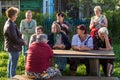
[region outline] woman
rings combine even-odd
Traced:
[[[56,18],[57,16],[57,20],[53,22],[54,23],[52,24],[57,23],[59,24],[61,28],[61,32],[62,32],[68,36],[68,33],[71,32],[71,27],[69,23],[65,21],[64,22],[65,14],[62,13],[64,12],[59,12],[58,14],[57,12]]]
[[[29,78],[36,79],[40,79],[40,80],[51,78],[51,77],[59,75],[60,76],[61,74],[59,70],[54,68],[55,67],[49,67],[51,66],[50,62],[52,61],[53,56],[53,52],[49,45],[47,43],[47,35],[43,34],[38,34],[40,35],[37,35],[36,41],[31,44],[30,45],[28,51],[27,59],[26,64],[25,70],[26,74]]]
[[[15,76],[16,72],[17,64],[20,52],[22,49],[22,45],[26,44],[25,43],[23,39],[21,37],[22,35],[19,30],[16,24],[15,23],[17,17],[19,12],[18,8],[12,7],[11,6],[8,10],[7,8],[6,15],[8,19],[5,24],[4,27],[4,40],[5,40],[4,44],[4,48],[7,52],[8,50],[9,55],[8,66],[8,78],[13,78],[11,77]]]
[[[23,51],[22,51],[25,56],[27,56],[26,51],[28,50],[29,42],[31,35],[35,33],[36,23],[37,22],[33,19],[32,18],[32,12],[29,10],[28,10],[25,15],[26,19],[21,20],[20,26],[20,30],[22,33],[22,37],[26,42],[28,44],[23,47]]]
[[[81,25],[77,26],[77,34],[75,34],[72,38],[72,44],[71,42],[72,48],[73,50],[82,51],[88,51],[93,49],[93,41],[92,37],[88,34],[87,35],[87,30],[85,25]],[[70,61],[70,68],[71,74],[72,76],[76,75],[77,65],[78,67],[79,63],[84,63],[86,66],[86,70],[88,75],[89,73],[89,65],[88,61],[89,63],[88,59],[73,58],[71,58]]]
[[[49,39],[48,43],[51,47],[53,49],[63,49],[67,50],[71,48],[71,46],[67,36],[62,32],[61,33],[61,28],[58,23],[53,23],[52,26],[52,31],[49,35],[48,33],[48,41]],[[62,71],[66,69],[67,58],[63,58],[57,57],[59,58],[55,58],[55,63],[58,64],[58,68]]]
[[[103,27],[107,27],[108,25],[108,24],[106,16],[101,14],[102,10],[100,6],[95,6],[94,10],[95,16],[92,17],[90,22],[90,26],[89,27],[91,31],[90,34],[93,38],[94,36],[97,32],[99,28]]]
[[[112,50],[113,49],[110,43],[111,43],[111,41],[108,36],[108,31],[106,27],[103,27],[98,30],[98,35],[95,36],[94,41],[94,49],[97,50]],[[101,59],[100,62],[101,65],[102,63],[103,70],[105,75],[107,76],[111,76],[111,73],[113,65],[113,60],[109,59]]]

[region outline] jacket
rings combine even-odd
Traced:
[[[5,24],[4,27],[3,33],[4,37],[4,50],[9,51],[9,52],[12,51],[21,51],[22,49],[22,45],[26,44],[25,43],[23,39],[21,38],[22,34],[21,33],[17,27],[17,25],[9,19],[8,19]]]

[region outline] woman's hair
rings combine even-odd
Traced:
[[[28,11],[26,11],[25,15],[26,17],[28,13],[32,13],[31,9],[30,11],[29,9]]]
[[[58,12],[56,16],[66,17],[64,16],[66,15],[62,12]]]
[[[108,36],[109,33],[107,28],[105,27],[103,27],[99,29],[98,32],[99,33],[106,33]]]
[[[36,41],[40,42],[44,42],[47,41],[48,38],[46,34],[41,34],[37,35]]]
[[[103,11],[102,10],[100,6],[95,6],[94,9],[95,10]]]
[[[61,29],[60,25],[56,22],[55,21],[52,25],[52,28],[55,26],[57,29],[58,31],[58,29],[61,30]],[[53,29],[51,29],[51,30],[52,30]]]
[[[78,25],[77,28],[78,29],[86,31],[84,33],[85,35],[87,33],[87,29],[85,25],[83,24],[80,25]]]
[[[19,9],[15,7],[11,7],[7,9],[6,12],[6,16],[9,18],[11,18],[19,13]]]

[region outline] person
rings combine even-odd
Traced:
[[[32,12],[29,10],[28,10],[25,15],[26,19],[21,20],[20,26],[20,30],[22,33],[22,38],[26,41],[27,45],[24,46],[22,50],[23,54],[26,56],[27,56],[26,51],[28,50],[29,42],[30,38],[33,33],[35,33],[36,23],[37,22],[33,19],[32,18]]]
[[[101,14],[102,10],[100,6],[95,6],[94,9],[95,16],[92,17],[90,22],[90,26],[89,27],[91,31],[90,34],[93,38],[95,34],[96,35],[98,31],[98,29],[100,29],[102,27],[107,27],[108,26],[108,22],[106,16]]]
[[[21,38],[22,36],[21,32],[19,31],[18,27],[15,22],[17,18],[19,11],[19,9],[15,7],[11,7],[6,10],[6,15],[8,19],[7,20],[4,26],[3,32],[4,36],[4,50],[8,51],[9,55],[8,64],[8,70],[7,68],[8,72],[8,78],[11,78],[16,75],[16,71],[18,59],[20,54],[20,52],[22,49],[22,45],[25,45],[25,41]]]
[[[98,35],[95,36],[94,41],[94,50],[113,50],[112,46],[111,45],[111,40],[108,36],[108,31],[106,27],[103,27],[98,30]],[[113,60],[111,59],[100,59],[100,64],[102,64],[103,70],[105,75],[107,76],[111,76],[111,73],[113,65]]]
[[[71,48],[71,45],[69,41],[67,36],[62,32],[61,33],[61,28],[59,24],[57,23],[53,23],[52,25],[52,29],[50,34],[48,34],[48,43],[51,47],[53,49],[62,49],[67,50]],[[66,69],[67,58],[63,58],[59,57],[57,58],[55,58],[55,63],[59,66],[57,67],[61,70],[59,71],[62,71]]]
[[[93,49],[93,39],[88,33],[87,35],[87,30],[85,25],[81,24],[82,25],[78,25],[77,28],[77,34],[73,35],[71,45],[73,50],[82,51],[89,51]],[[88,75],[89,73],[89,65],[88,61],[89,63],[88,59],[73,58],[70,58],[70,67],[71,75],[74,76],[76,75],[77,65],[78,67],[79,63],[84,63],[86,66],[86,70]]]
[[[22,47],[22,53],[23,53],[25,57],[24,58],[24,62],[26,65],[26,60],[27,52],[26,51],[28,50],[29,44],[30,41],[29,41],[32,34],[35,33],[36,23],[37,22],[33,19],[32,18],[32,12],[29,10],[28,10],[25,15],[26,19],[21,20],[20,26],[20,30],[22,34],[22,38],[26,41],[27,44],[26,45]]]
[[[26,74],[28,78],[37,79],[48,79],[55,76],[61,76],[61,74],[59,70],[53,67],[51,67],[51,64],[50,64],[52,60],[53,56],[53,52],[49,45],[47,43],[47,36],[44,34],[40,34],[38,35],[37,36],[36,41],[31,44],[30,45],[28,49],[28,53],[27,58],[25,69],[25,74]]]
[[[36,36],[40,34],[43,34],[44,32],[43,27],[41,26],[37,26],[34,34],[31,35],[29,45],[35,41],[36,41]]]
[[[57,18],[57,20],[53,22],[53,24],[57,22],[60,26],[61,27],[61,31],[68,36],[68,33],[71,32],[71,28],[70,24],[66,21],[64,21],[65,15],[63,12],[58,12],[56,16]]]

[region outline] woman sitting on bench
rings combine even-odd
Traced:
[[[88,51],[93,49],[93,41],[92,37],[88,34],[87,35],[87,30],[85,25],[81,25],[77,26],[77,34],[75,34],[72,38],[72,44],[71,42],[72,48],[73,50],[82,51]],[[78,63],[82,63],[86,65],[86,71],[88,76],[89,72],[89,63],[88,59],[73,58],[70,58],[70,68],[72,77],[73,76],[77,74],[75,73],[77,69],[77,66],[80,64]]]
[[[94,41],[94,50],[112,50],[113,49],[110,43],[111,43],[111,41],[108,36],[108,31],[106,27],[103,27],[98,30],[98,35],[95,36]],[[105,75],[107,76],[111,76],[111,73],[113,64],[113,60],[111,59],[100,59],[100,64],[102,64],[103,70]]]
[[[61,76],[61,74],[59,70],[53,67],[49,67],[51,66],[50,61],[52,61],[53,56],[53,52],[49,45],[47,43],[47,35],[43,34],[39,34],[38,36],[37,34],[37,38],[36,41],[31,44],[30,45],[28,51],[27,59],[26,64],[25,70],[26,74],[29,78],[36,79],[41,79],[39,80],[44,79],[48,79],[55,76]]]

